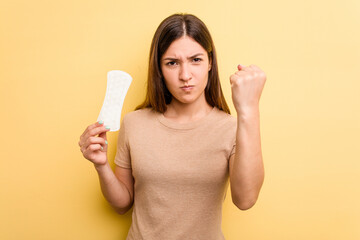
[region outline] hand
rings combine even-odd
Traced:
[[[79,145],[84,157],[92,162],[95,166],[104,165],[107,163],[107,143],[106,132],[110,130],[103,125],[97,122],[85,128],[86,129],[80,137]]]
[[[258,108],[259,103],[261,94],[266,80],[266,76],[264,72],[258,67],[254,65],[247,66],[238,65],[238,71],[234,73],[234,74],[230,76],[230,80],[232,92],[232,98],[234,106],[238,114],[254,108]]]

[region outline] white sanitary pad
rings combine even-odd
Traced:
[[[122,108],[125,97],[131,83],[132,77],[128,73],[118,70],[112,70],[107,73],[107,86],[105,98],[97,121],[103,121],[105,126],[110,127],[110,131],[118,131],[120,128],[120,121]]]

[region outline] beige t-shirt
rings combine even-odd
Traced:
[[[193,239],[220,240],[225,239],[221,230],[222,210],[222,204],[225,198],[228,185],[229,174],[228,165],[230,156],[235,153],[236,129],[236,118],[214,107],[208,115],[195,122],[180,124],[167,119],[163,115],[148,108],[132,112],[125,115],[120,128],[115,164],[124,168],[131,168],[134,179],[134,202],[131,226],[126,240],[188,240]]]

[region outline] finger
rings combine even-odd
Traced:
[[[103,125],[96,127],[90,130],[85,134],[84,138],[87,139],[87,138],[96,136],[104,132],[110,131],[110,128],[104,125]]]
[[[102,151],[103,147],[101,144],[92,144],[88,146],[84,152],[84,154],[91,154],[91,152],[100,151]]]
[[[230,76],[230,82],[232,88],[233,86],[240,78],[243,74],[241,71],[239,71],[234,74]]]
[[[91,130],[95,128],[103,125],[103,121],[99,121],[90,125],[85,129],[83,133],[80,137],[80,141],[82,140],[87,133]]]
[[[250,67],[255,70],[261,70],[259,67],[253,64],[252,64],[248,67]]]
[[[105,140],[107,140],[107,133],[106,135],[107,131],[101,133],[100,132],[99,137]]]
[[[102,132],[104,133],[99,134],[99,139],[100,137],[103,141],[103,147],[104,147],[103,151],[107,151],[108,143],[107,139],[107,135],[106,132]]]
[[[96,142],[95,137],[91,137],[87,139],[82,143],[81,142],[80,150],[81,148],[81,152],[86,153],[84,152],[88,150],[90,145],[94,144],[98,144],[101,143],[101,139],[100,142],[98,139]]]
[[[245,67],[245,65],[238,64],[237,68],[238,68],[239,71],[243,70]]]
[[[249,66],[243,67],[243,69],[242,70],[246,72],[254,72],[255,70],[250,64]]]
[[[98,121],[90,125],[86,128],[85,132],[87,132],[95,128],[103,125],[104,124],[103,121]]]
[[[94,143],[98,143],[100,140],[100,143],[104,146],[105,146],[107,142],[106,139],[100,137],[94,137],[97,135],[110,130],[110,128],[108,128],[105,126],[101,125],[100,127],[94,128],[85,134],[85,136],[82,136],[82,138],[79,143],[81,150],[84,153],[89,146],[90,145]]]
[[[248,75],[247,71],[244,70],[247,68],[243,68],[243,70],[235,72],[235,76],[236,75],[241,77],[246,75],[247,73]]]
[[[239,76],[245,72],[253,72],[256,70],[252,67],[250,66],[252,65],[248,66],[247,66],[239,64],[238,67],[238,71],[234,73],[238,75],[239,75]]]
[[[100,137],[90,137],[86,142],[84,145],[84,148],[87,148],[89,145],[94,144],[100,144],[104,146],[107,143],[105,142],[106,140]]]
[[[249,67],[255,72],[258,73],[262,73],[263,72],[258,66],[254,65],[250,65]]]
[[[263,70],[257,66],[256,65],[252,65],[252,68],[261,76],[265,76],[265,74]]]

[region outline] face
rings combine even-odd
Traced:
[[[187,36],[185,36],[173,41],[161,59],[161,68],[165,81],[166,86],[172,95],[173,96],[172,101],[185,104],[190,104],[199,101],[203,101],[205,105],[206,103],[204,91],[208,80],[208,73],[210,70],[211,64],[209,61],[208,55],[206,51],[201,45],[191,38]]]

